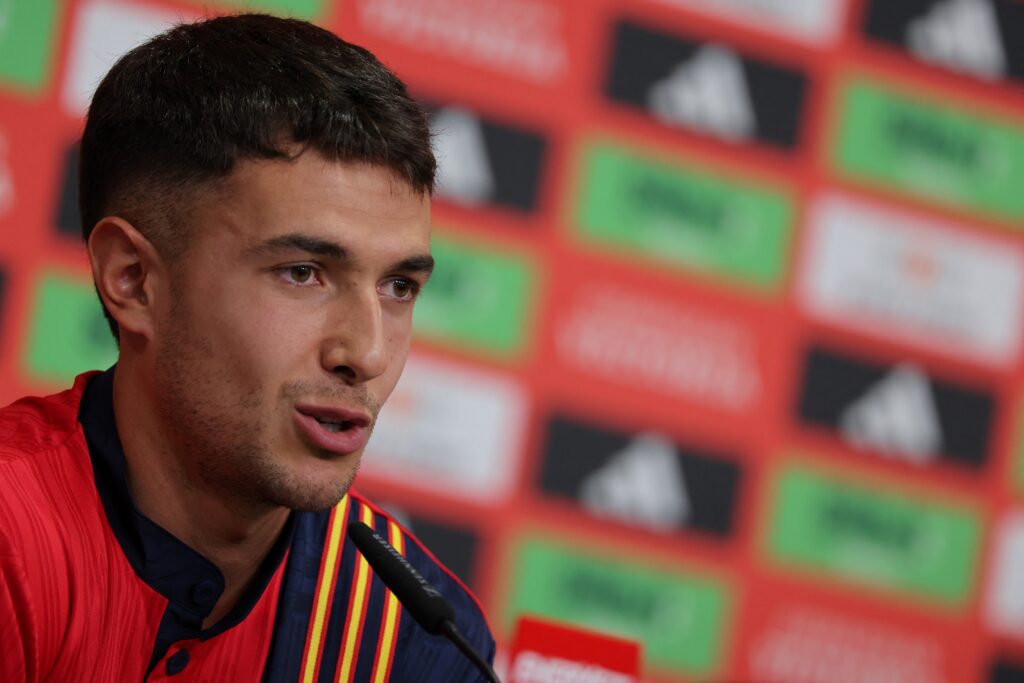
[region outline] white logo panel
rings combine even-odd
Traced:
[[[824,45],[835,41],[841,29],[846,7],[846,0],[660,0],[665,4],[686,7],[739,22],[758,29],[767,29],[809,43]]]
[[[941,352],[1000,367],[1012,366],[1020,352],[1024,279],[1024,255],[1019,248],[1009,248],[978,235],[968,235],[923,218],[834,196],[823,199],[810,211],[811,234],[800,286],[804,307],[815,316],[873,335],[891,337]]]
[[[438,165],[436,195],[460,204],[472,207],[487,202],[494,193],[495,183],[480,120],[468,111],[453,107],[440,110],[432,119],[430,127],[435,141],[435,150]]]
[[[173,25],[192,19],[181,12],[116,0],[94,0],[83,4],[79,11],[69,49],[67,74],[62,94],[62,103],[67,113],[73,116],[84,115],[96,88],[106,73],[123,54]]]
[[[996,528],[994,536],[995,552],[991,565],[985,613],[989,628],[999,633],[1024,638],[1024,582],[1020,579],[1024,573],[1024,510],[1018,509],[1005,517]]]
[[[413,355],[409,360],[401,380],[381,413],[361,466],[365,473],[401,483],[435,490],[445,494],[490,503],[507,496],[513,488],[527,418],[527,397],[522,387],[510,379],[489,373]]]

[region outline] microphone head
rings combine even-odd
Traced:
[[[414,569],[402,555],[383,538],[361,521],[351,521],[348,526],[348,535],[362,555],[384,583],[423,629],[434,635],[442,634],[442,624],[446,621],[454,622],[454,610],[441,594]]]

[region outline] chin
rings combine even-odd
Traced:
[[[275,505],[297,511],[306,512],[318,512],[335,506],[347,492],[349,487],[346,483],[329,488],[320,488],[316,490],[309,489],[293,491],[277,491],[273,499]]]
[[[355,478],[359,466],[342,468],[329,461],[318,460],[315,466],[293,476],[275,486],[271,496],[276,505],[299,511],[316,512],[331,508],[337,504],[349,490]]]

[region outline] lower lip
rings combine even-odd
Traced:
[[[295,420],[301,432],[307,437],[309,441],[320,449],[340,454],[350,454],[364,447],[368,438],[368,429],[361,426],[351,426],[345,430],[337,432],[331,432],[323,426],[313,417],[299,412],[295,412]]]

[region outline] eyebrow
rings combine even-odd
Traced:
[[[422,273],[428,276],[432,273],[435,265],[435,261],[433,257],[429,255],[422,255],[405,259],[396,264],[393,268],[393,270]]]
[[[298,250],[319,256],[342,262],[349,260],[349,252],[344,246],[332,241],[300,233],[291,233],[272,238],[246,249],[247,254],[256,255],[283,250]],[[435,264],[434,258],[428,254],[423,254],[404,259],[394,264],[389,270],[429,274],[433,271]]]
[[[304,251],[316,255],[341,261],[347,260],[349,256],[347,251],[343,246],[331,241],[299,233],[291,233],[269,239],[246,249],[246,253],[252,255],[259,255],[264,253],[290,249]]]

